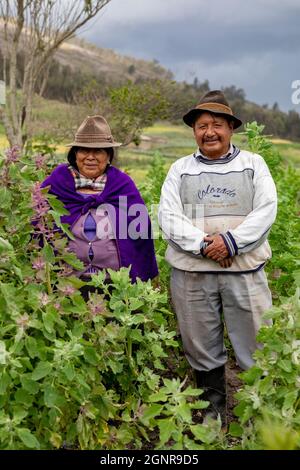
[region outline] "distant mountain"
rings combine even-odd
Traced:
[[[43,76],[37,86],[36,93],[44,98],[74,105],[77,97],[89,84],[97,83],[98,89],[106,91],[107,87],[117,87],[123,85],[129,80],[136,84],[158,79],[162,81],[165,87],[163,92],[166,99],[170,104],[167,118],[173,122],[181,122],[182,115],[196,104],[201,96],[210,89],[208,80],[201,82],[196,77],[194,83],[174,82],[172,72],[163,67],[157,60],[148,61],[118,54],[114,50],[98,47],[80,38],[76,37],[63,43],[56,53],[50,66],[48,80],[43,82]],[[282,112],[276,102],[270,109],[267,105],[261,106],[247,101],[245,91],[233,85],[223,89],[228,100],[237,115],[245,122],[257,121],[265,125],[265,132],[281,138],[285,138],[300,141],[300,116],[296,111]],[[20,56],[18,63],[19,83],[24,72],[25,61],[20,50]],[[1,58],[1,46],[3,39],[3,31],[0,18],[0,80],[3,75],[3,62]]]
[[[114,50],[101,48],[89,43],[84,39],[74,38],[62,44],[55,55],[55,59],[63,66],[68,66],[74,71],[79,71],[88,75],[99,75],[109,77],[109,81],[114,83],[123,82],[128,79],[135,81],[150,79],[172,79],[172,73],[160,65],[156,60],[148,61],[118,54]]]

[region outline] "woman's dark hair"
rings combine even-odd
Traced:
[[[67,157],[68,161],[72,167],[74,167],[78,172],[78,168],[76,162],[76,152],[82,147],[73,146],[69,151]],[[110,148],[104,148],[104,150],[108,153],[109,159],[109,163],[111,164],[113,160],[114,156],[114,151],[113,147],[108,147]]]

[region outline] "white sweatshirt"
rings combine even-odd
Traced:
[[[276,187],[264,159],[259,155],[231,146],[232,151],[227,157],[214,160],[204,158],[199,151],[178,160],[171,166],[162,188],[158,217],[160,225],[169,244],[166,254],[167,261],[176,268],[189,271],[218,272],[248,272],[260,269],[271,256],[271,251],[267,237],[276,216],[277,206]],[[230,256],[234,256],[231,268],[223,268],[213,260],[203,257],[200,253],[200,245],[206,235],[212,235],[217,233],[222,235]]]

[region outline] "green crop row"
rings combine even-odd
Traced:
[[[155,284],[140,282],[131,285],[127,268],[111,274],[111,285],[104,284],[102,275],[93,276],[91,284],[96,290],[85,303],[79,291],[85,284],[69,274],[68,266],[80,267],[80,263],[66,248],[66,240],[54,230],[54,223],[59,226],[59,218],[65,211],[60,202],[37,185],[57,162],[51,148],[30,149],[25,156],[13,148],[0,158],[0,319],[0,449],[48,449],[61,448],[84,449],[223,449],[228,448],[259,449],[266,448],[293,449],[300,448],[299,426],[300,422],[300,333],[299,300],[300,275],[299,266],[299,172],[284,162],[268,140],[262,136],[262,128],[254,122],[245,128],[250,149],[259,153],[266,159],[277,185],[279,198],[278,216],[270,237],[273,255],[267,269],[275,306],[267,315],[273,319],[273,326],[261,328],[259,336],[262,346],[256,353],[257,365],[242,375],[244,385],[237,395],[236,422],[231,424],[229,437],[220,432],[221,422],[201,425],[201,409],[208,405],[201,398],[201,391],[194,388],[187,371],[176,323],[169,301],[169,268],[164,260],[166,242],[161,238],[155,240],[160,277]],[[148,208],[159,201],[160,189],[166,174],[164,157],[156,153],[146,178],[140,188]],[[31,220],[39,214],[39,237],[33,237]],[[67,227],[60,225],[61,229],[67,233]]]

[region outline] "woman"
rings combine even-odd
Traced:
[[[146,207],[133,181],[128,175],[111,165],[114,154],[114,148],[119,147],[120,143],[114,141],[107,121],[100,115],[86,117],[76,132],[74,142],[69,145],[68,164],[60,164],[42,184],[42,187],[50,186],[49,192],[62,201],[69,214],[61,217],[62,223],[68,223],[75,240],[70,240],[69,247],[84,264],[84,269],[74,273],[81,278],[88,280],[93,273],[109,268],[117,270],[121,267],[131,266],[130,273],[132,282],[139,278],[144,281],[154,278],[158,273],[151,233],[151,225]]]

